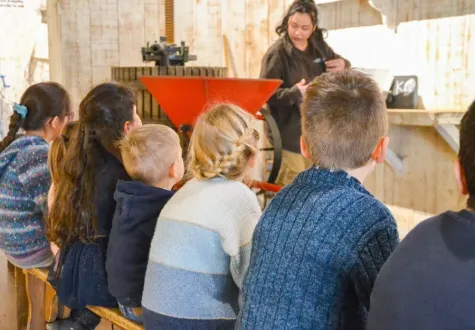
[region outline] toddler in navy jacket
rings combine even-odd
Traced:
[[[145,125],[134,130],[123,139],[120,144],[121,155],[126,171],[134,181],[119,181],[114,196],[117,204],[108,246],[106,267],[107,267],[109,289],[111,293],[118,301],[121,311],[125,317],[141,323],[141,302],[150,246],[158,217],[163,207],[173,195],[171,188],[183,177],[184,167],[179,139],[177,134],[170,128],[163,125]]]

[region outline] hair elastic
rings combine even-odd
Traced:
[[[28,109],[23,105],[17,104],[19,103],[14,103],[13,108],[14,112],[15,112],[20,115],[22,119],[25,119],[28,113]]]

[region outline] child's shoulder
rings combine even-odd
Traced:
[[[181,200],[184,196],[195,196],[199,199],[205,199],[212,203],[217,202],[229,204],[229,206],[237,205],[248,206],[256,209],[260,209],[255,193],[247,186],[241,182],[220,178],[212,178],[214,179],[204,180],[193,179],[186,183],[176,194],[175,200],[177,201]],[[213,198],[209,199],[211,195]]]
[[[35,168],[39,167],[44,168],[45,172],[47,168],[48,153],[49,151],[49,146],[47,142],[39,138],[26,137],[22,137],[17,140],[11,145],[12,149],[16,149],[17,154],[16,157],[18,167],[17,169],[20,173],[28,170],[33,167]]]
[[[358,198],[356,202],[357,208],[367,217],[375,221],[380,221],[382,218],[388,221],[392,224],[396,223],[394,218],[391,212],[387,206],[382,202],[376,198],[372,195],[359,192],[356,192]]]
[[[10,147],[18,150],[18,157],[25,158],[31,158],[44,157],[45,154],[48,155],[49,149],[49,144],[45,141],[39,137],[27,136],[22,136],[17,139],[12,143]]]

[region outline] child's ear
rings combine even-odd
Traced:
[[[310,160],[311,160],[310,154],[309,154],[307,145],[306,144],[305,140],[303,136],[303,134],[300,139],[301,154],[306,158]]]
[[[454,162],[454,166],[453,169],[456,182],[459,193],[463,195],[468,195],[468,188],[467,186],[465,174],[459,158],[456,158],[458,159]]]
[[[388,147],[390,140],[388,136],[381,138],[381,139],[373,152],[372,157],[372,159],[376,161],[377,165],[378,164],[384,163],[386,156]]]
[[[61,118],[57,116],[56,116],[51,119],[50,124],[51,128],[55,130],[59,129],[63,124],[63,122]]]
[[[124,124],[124,132],[126,135],[130,132],[133,127],[133,125],[130,121],[126,121]]]
[[[169,177],[174,178],[178,178],[178,167],[177,162],[175,162],[170,166],[169,171]]]

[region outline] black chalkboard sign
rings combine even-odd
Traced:
[[[417,76],[411,75],[413,76],[394,76],[394,80],[392,85],[390,91],[388,98],[387,103],[388,108],[397,109],[414,109],[417,107],[418,97],[418,80]]]

